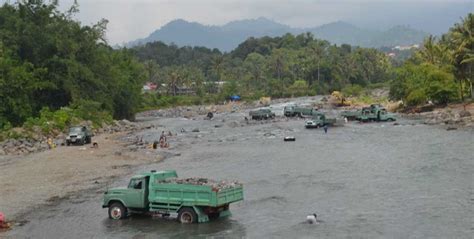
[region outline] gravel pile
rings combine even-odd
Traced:
[[[235,180],[230,181],[224,180],[218,181],[210,179],[204,178],[186,178],[182,179],[178,178],[173,178],[175,179],[169,179],[164,182],[170,183],[181,184],[202,185],[206,186],[210,186],[214,188],[221,190],[241,186],[243,185],[239,182]]]

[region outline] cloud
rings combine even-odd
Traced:
[[[221,25],[234,20],[264,17],[295,27],[310,27],[340,20],[351,22],[363,27],[380,28],[401,24],[410,25],[420,28],[427,27],[431,32],[430,25],[439,28],[440,24],[448,28],[465,13],[474,11],[474,3],[466,0],[401,0],[397,1],[371,0],[295,0],[291,1],[281,0],[78,0],[81,12],[76,15],[76,19],[87,25],[93,24],[104,18],[109,20],[107,38],[111,44],[121,43],[145,37],[168,22],[178,18],[210,25]],[[72,4],[74,0],[59,0],[61,9],[66,11]],[[432,20],[437,24],[430,24]]]

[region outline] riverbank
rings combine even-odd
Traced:
[[[110,181],[131,172],[137,167],[156,163],[168,157],[178,156],[189,148],[204,141],[210,144],[237,141],[249,138],[247,134],[227,135],[221,128],[229,129],[240,128],[243,132],[258,125],[263,125],[255,130],[259,133],[263,127],[263,138],[283,137],[287,134],[297,135],[301,130],[277,126],[273,128],[268,125],[279,125],[290,120],[282,116],[283,105],[295,103],[314,105],[323,105],[322,110],[328,113],[338,114],[329,104],[321,102],[319,97],[304,97],[291,99],[279,99],[273,101],[271,107],[277,114],[277,119],[270,121],[244,121],[248,110],[262,105],[257,103],[251,104],[234,103],[223,105],[181,107],[139,113],[137,123],[125,122],[117,126],[101,129],[93,140],[98,143],[99,148],[91,148],[91,145],[65,147],[61,146],[54,149],[22,156],[0,156],[0,210],[6,213],[11,220],[22,220],[34,209],[49,205],[54,205],[64,199],[73,199],[82,193],[96,193],[103,190]],[[163,149],[152,150],[149,145],[158,138],[162,131],[172,132],[169,138],[170,149]],[[428,115],[438,115],[442,113],[429,112],[402,116],[413,119],[422,119]],[[215,112],[215,117],[211,120],[206,120],[206,112]],[[459,114],[458,107],[453,107],[454,115]],[[202,139],[207,135],[213,135],[210,139]],[[473,111],[472,105],[466,108]]]
[[[162,238],[209,237],[269,238],[353,237],[376,238],[410,237],[417,236],[423,238],[469,238],[471,229],[469,207],[472,176],[472,144],[474,133],[465,130],[447,131],[437,126],[429,126],[420,121],[408,120],[401,117],[395,123],[379,122],[367,123],[349,122],[343,127],[329,128],[327,135],[322,129],[304,129],[304,119],[282,117],[283,107],[289,104],[312,105],[320,102],[322,96],[290,99],[273,103],[269,106],[277,115],[275,120],[245,121],[249,110],[216,113],[210,121],[203,115],[189,118],[181,117],[163,117],[137,118],[145,124],[152,124],[156,127],[120,136],[127,150],[136,150],[137,154],[155,155],[155,151],[133,143],[138,138],[151,143],[158,138],[162,129],[173,132],[168,139],[172,148],[163,151],[171,154],[169,158],[158,163],[146,163],[131,169],[131,174],[152,170],[174,169],[181,178],[196,177],[238,180],[244,184],[245,201],[231,205],[232,217],[204,224],[182,225],[174,220],[143,216],[133,216],[126,220],[115,221],[107,219],[107,209],[101,209],[102,190],[78,193],[52,207],[43,207],[26,216],[29,222],[6,233],[7,238],[27,238],[33,235],[38,238]],[[308,213],[317,213],[322,223],[316,225],[303,224]],[[114,179],[113,187],[127,185],[128,175]],[[337,115],[341,111],[328,108],[321,109],[324,113]],[[296,142],[283,142],[284,136],[295,136]]]
[[[60,147],[50,150],[21,157],[17,156],[11,157],[3,156],[0,160],[0,210],[6,214],[10,221],[24,220],[31,211],[44,206],[54,205],[63,199],[71,199],[80,194],[98,190],[103,190],[111,180],[130,172],[133,167],[144,164],[157,162],[165,158],[158,154],[150,155],[129,150],[125,147],[130,144],[119,139],[127,133],[105,133],[93,138],[98,144],[99,148],[93,148],[89,145],[80,146]]]
[[[138,122],[131,122],[123,120],[96,130],[93,139],[100,147],[94,149],[91,144],[79,146],[63,146],[64,135],[60,135],[53,140],[57,143],[57,148],[49,149],[44,141],[15,140],[11,139],[3,143],[4,152],[13,153],[13,155],[0,155],[0,211],[4,212],[9,220],[19,225],[29,218],[28,214],[37,209],[56,205],[65,199],[74,200],[82,194],[94,194],[102,190],[115,179],[130,173],[138,166],[158,163],[163,159],[180,155],[180,147],[194,144],[188,140],[198,140],[204,132],[199,132],[199,127],[185,129],[197,135],[177,137],[178,128],[168,128],[164,125],[173,124],[164,119],[180,119],[203,120],[208,112],[214,112],[219,120],[214,119],[208,121],[214,128],[223,127],[226,118],[221,116],[234,112],[241,112],[261,105],[257,102],[253,104],[236,102],[223,105],[195,106],[173,108],[143,112],[137,115]],[[170,147],[166,149],[152,149],[151,144],[158,139],[162,131],[168,132],[172,131],[171,136],[167,136]],[[244,126],[244,116],[238,120],[226,122],[225,125]],[[154,118],[154,123],[140,122],[149,117]],[[28,144],[42,144],[42,147],[28,146]],[[34,147],[38,150],[24,150],[25,147]],[[155,121],[160,118],[165,120]]]
[[[474,103],[470,103],[468,104],[451,104],[444,107],[439,107],[431,109],[431,111],[417,113],[415,112],[405,113],[401,115],[406,118],[410,119],[421,120],[424,124],[431,125],[436,125],[446,127],[447,129],[468,128],[474,128]]]

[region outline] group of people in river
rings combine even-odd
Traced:
[[[170,130],[167,135],[166,133],[165,135],[165,131],[162,131],[161,135],[160,136],[159,141],[154,141],[153,146],[152,144],[153,149],[157,149],[159,145],[160,148],[169,148],[169,144],[167,140],[167,136],[169,137],[173,135]]]

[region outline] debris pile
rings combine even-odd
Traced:
[[[437,110],[429,112],[410,114],[404,116],[411,119],[422,119],[424,122],[424,124],[431,125],[455,125],[467,127],[471,127],[474,126],[474,118],[469,111],[458,111],[447,109],[440,109],[442,110]]]
[[[168,179],[165,181],[166,183],[185,184],[198,185],[209,186],[215,189],[221,190],[231,188],[242,186],[242,183],[239,182],[235,180],[229,181],[224,180],[218,181],[210,179],[204,178],[184,178],[182,179],[178,178],[174,178],[172,179]]]
[[[0,143],[0,155],[21,155],[36,152],[43,151],[47,149],[48,149],[47,139],[46,138],[39,140],[21,138],[19,139],[8,139]]]

